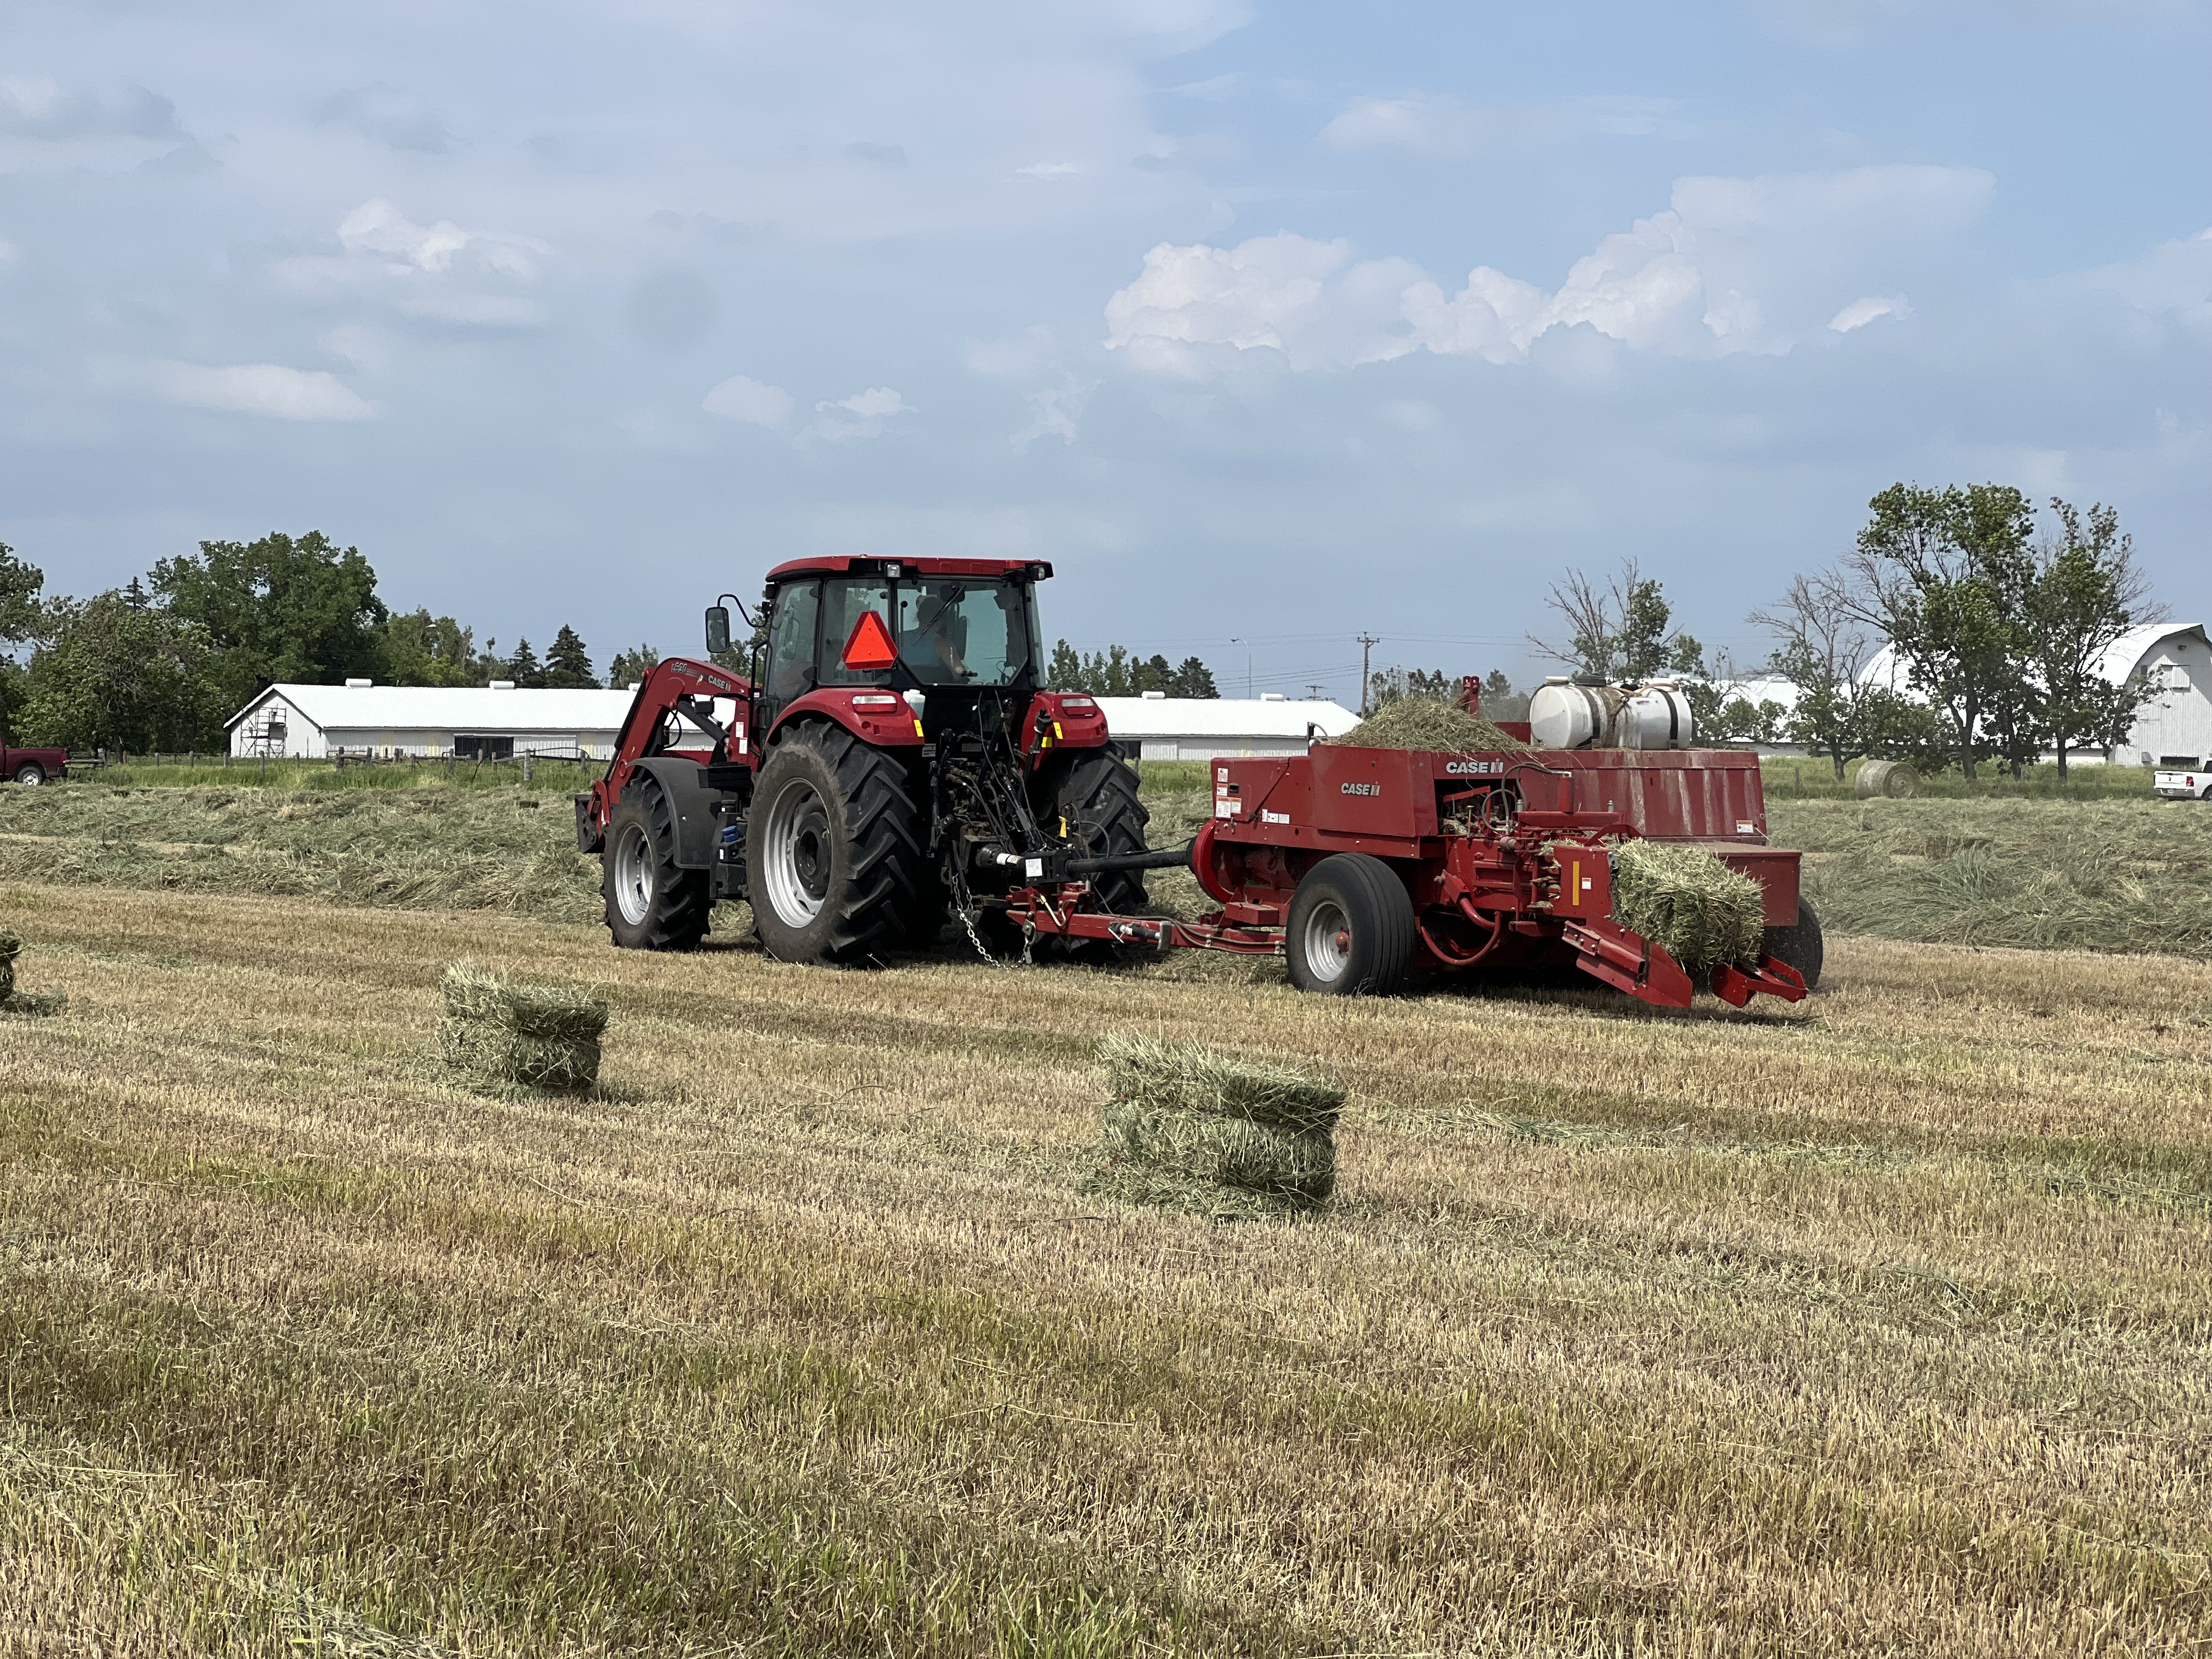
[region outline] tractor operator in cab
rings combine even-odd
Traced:
[[[918,625],[908,635],[908,659],[920,665],[926,678],[965,681],[975,678],[965,661],[956,631],[963,619],[958,608],[966,591],[963,584],[924,586],[917,603]]]

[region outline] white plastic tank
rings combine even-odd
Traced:
[[[1618,748],[1646,750],[1689,748],[1694,742],[1694,725],[1688,699],[1673,682],[1659,682],[1633,689],[1553,677],[1532,695],[1529,714],[1532,742],[1540,749]]]

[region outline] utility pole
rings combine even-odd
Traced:
[[[1231,644],[1246,644],[1248,657],[1248,701],[1254,696],[1254,682],[1252,649],[1249,642],[1240,636],[1231,636]]]
[[[1323,697],[1325,689],[1322,685],[1316,684],[1309,684],[1310,700],[1319,701]]]
[[[1380,641],[1379,636],[1371,636],[1364,634],[1355,637],[1363,647],[1363,664],[1360,687],[1360,713],[1364,716],[1369,713],[1370,690],[1370,657],[1372,647]]]

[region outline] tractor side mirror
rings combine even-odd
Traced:
[[[708,609],[705,613],[705,629],[707,647],[710,655],[718,655],[729,650],[731,643],[730,616],[726,607],[718,605]]]

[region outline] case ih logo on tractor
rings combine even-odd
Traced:
[[[605,776],[576,800],[578,845],[602,859],[606,921],[617,946],[665,950],[696,945],[715,899],[748,899],[768,953],[782,961],[830,965],[932,944],[951,921],[984,955],[1097,957],[1146,946],[1285,955],[1293,983],[1321,994],[1390,993],[1417,974],[1567,962],[1646,1002],[1686,1007],[1695,988],[1680,963],[1613,919],[1607,847],[1635,835],[1698,842],[1763,886],[1768,951],[1754,968],[1715,968],[1710,988],[1740,1006],[1757,992],[1797,1000],[1819,975],[1818,921],[1799,903],[1797,853],[1766,846],[1757,757],[1730,751],[1565,750],[1461,757],[1318,744],[1306,756],[1216,761],[1216,812],[1187,848],[1148,849],[1146,810],[1092,697],[1042,690],[1036,588],[1052,568],[1036,561],[834,558],[793,561],[769,572],[744,674],[692,659],[662,661],[640,685]],[[1188,867],[1219,908],[1194,922],[1146,914],[1146,870]],[[719,605],[706,613],[709,653],[730,652],[730,613]]]

